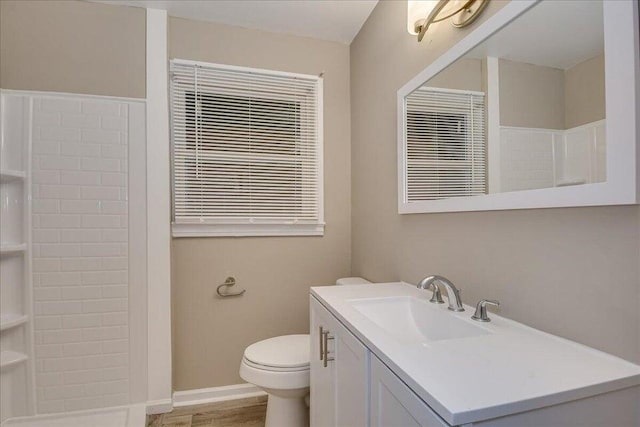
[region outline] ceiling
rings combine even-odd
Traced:
[[[537,5],[470,52],[468,56],[478,58],[491,56],[508,59],[514,61],[557,68],[565,70],[581,62],[604,52],[603,8],[602,1],[563,1],[542,2]]]
[[[379,0],[205,0],[89,0],[97,2],[167,10],[170,16],[220,23],[273,32],[289,34],[350,44]]]

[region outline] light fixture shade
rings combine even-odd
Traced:
[[[414,35],[418,34],[415,27],[417,21],[424,20],[428,16],[438,3],[438,0],[407,0],[407,30],[410,34]]]

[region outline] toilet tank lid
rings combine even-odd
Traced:
[[[308,334],[300,335],[288,335],[271,338],[257,342],[247,347],[244,353],[244,357],[250,361],[257,364],[272,367],[285,368],[289,367],[293,368],[302,367],[309,365],[310,357],[310,340]]]
[[[366,284],[370,284],[371,282],[361,277],[348,277],[346,278],[341,278],[336,281],[336,285],[353,285]]]

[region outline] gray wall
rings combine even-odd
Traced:
[[[566,70],[565,75],[564,95],[565,101],[565,128],[567,129],[600,120],[605,119],[605,72],[604,55],[602,54],[584,61]]]
[[[555,68],[499,59],[499,79],[500,125],[505,126],[552,129],[565,129],[565,87],[564,70]]]
[[[341,44],[223,25],[171,18],[169,22],[169,53],[171,58],[176,58],[271,69],[316,75],[324,71],[324,186],[326,231],[324,237],[201,238],[173,239],[172,256],[172,285],[174,388],[180,390],[240,383],[238,369],[245,347],[256,341],[278,335],[294,333],[309,333],[308,297],[310,285],[333,284],[337,278],[350,275],[350,163],[349,46]],[[242,298],[221,300],[214,297],[215,289],[228,276],[235,276],[240,287],[248,290]]]
[[[330,284],[350,273],[350,164],[349,47],[342,44],[262,32],[235,27],[171,18],[169,24],[170,57],[312,74],[324,73],[324,114],[325,208],[326,232],[324,237],[176,239],[173,243],[172,285],[174,386],[179,390],[239,383],[238,369],[244,348],[255,341],[276,335],[308,332],[308,288],[313,285]],[[0,37],[1,41],[0,86],[6,89],[37,90],[145,98],[145,9],[76,1],[2,1],[0,5]],[[215,286],[231,274],[247,292],[242,298],[224,301],[215,298]]]
[[[79,1],[24,1],[2,0],[0,4],[0,87],[4,89],[33,90],[145,98],[145,49],[146,15],[144,9],[109,5]]]
[[[605,100],[604,55],[599,55],[581,62],[566,70],[500,59],[499,64],[500,108],[500,125],[507,126],[553,129],[567,129],[600,120],[605,119]]]
[[[431,87],[460,90],[477,91],[483,91],[486,78],[483,73],[483,61],[475,58],[463,58],[456,61],[452,64],[425,83],[425,86]]]
[[[380,1],[351,47],[352,179],[352,273],[377,281],[405,280],[415,283],[425,275],[437,273],[447,276],[462,289],[464,301],[473,305],[479,298],[496,298],[502,302],[501,314],[541,329],[603,350],[640,363],[640,207],[634,206],[401,215],[397,214],[396,92],[405,83],[470,31],[454,29],[447,23],[437,24],[420,44],[406,32],[406,4],[401,1]],[[480,23],[502,6],[503,2],[491,1]]]

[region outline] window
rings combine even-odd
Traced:
[[[485,123],[484,112],[484,93],[434,88],[420,88],[406,97],[405,112],[406,128],[404,153],[406,166],[404,195],[406,203],[465,196],[486,194],[486,146],[484,132]]]
[[[322,146],[321,131],[322,81],[319,77],[173,60],[171,64],[171,112],[173,187],[173,213],[172,232],[174,236],[254,236],[277,235],[322,235],[324,230],[322,200]]]

